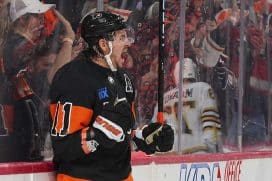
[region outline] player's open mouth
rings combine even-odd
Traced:
[[[127,48],[123,49],[123,50],[121,54],[121,58],[124,60],[126,57],[127,52]]]
[[[127,53],[128,55],[127,49],[124,49],[121,54],[122,64],[123,67],[125,67],[127,63]]]
[[[123,52],[121,56],[123,64],[121,65],[124,67],[126,67],[128,63],[128,61],[127,56],[128,58],[128,53],[127,52]]]

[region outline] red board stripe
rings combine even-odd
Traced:
[[[272,158],[272,151],[261,151],[263,152],[258,152],[236,153],[213,154],[191,155],[156,155],[148,156],[141,152],[133,153],[132,156],[132,165],[136,166],[137,165],[146,165],[151,163],[162,164],[169,164],[188,163],[211,162],[225,161],[232,160],[254,159],[263,158]],[[15,163],[0,163],[0,175],[21,174],[37,173],[48,172],[53,172],[53,166],[52,162],[35,162],[31,163],[21,162]]]
[[[14,163],[0,163],[0,175],[18,174],[36,173],[46,172],[50,172],[54,171],[52,162],[34,162],[30,163],[26,162],[18,162]]]

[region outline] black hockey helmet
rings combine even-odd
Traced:
[[[128,26],[127,25],[122,17],[118,15],[103,11],[104,12],[97,12],[89,14],[86,15],[81,21],[81,35],[84,40],[89,44],[92,44],[94,39],[101,38],[101,37],[106,38],[110,34],[115,31],[119,30],[124,29]]]

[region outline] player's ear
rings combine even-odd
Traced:
[[[104,55],[108,54],[110,51],[107,40],[103,39],[100,39],[98,43],[98,44]]]

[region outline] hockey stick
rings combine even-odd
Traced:
[[[164,38],[165,40],[164,23],[165,5],[165,0],[160,0],[159,3],[159,56],[158,75],[158,107],[157,122],[163,124],[164,124],[163,106],[164,96],[164,49],[165,43]]]

